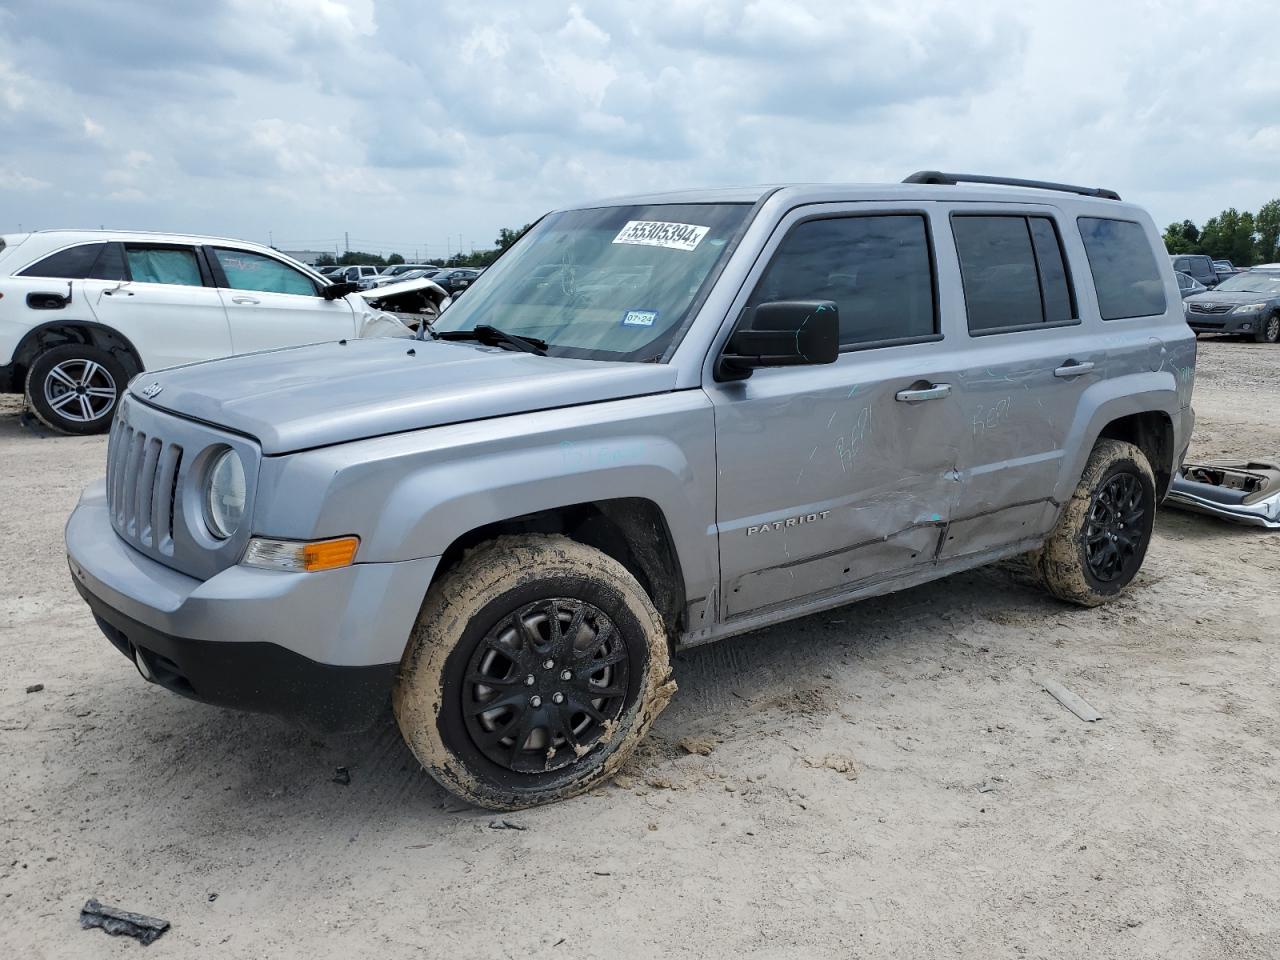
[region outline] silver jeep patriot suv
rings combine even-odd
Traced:
[[[671,652],[1021,554],[1048,591],[1068,602],[1097,605],[1126,588],[1142,564],[1159,504],[1191,438],[1195,348],[1173,272],[1149,215],[1104,189],[927,172],[899,184],[698,190],[588,204],[547,214],[418,339],[346,340],[189,365],[136,377],[122,403],[110,438],[105,479],[86,489],[65,530],[71,573],[103,632],[148,680],[199,701],[283,714],[326,729],[361,729],[392,708],[408,745],[431,775],[469,802],[509,810],[581,793],[616,772],[675,692]]]

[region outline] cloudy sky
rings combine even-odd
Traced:
[[[923,167],[1104,184],[1147,206],[1160,224],[1188,216],[1199,222],[1228,205],[1251,210],[1280,193],[1280,51],[1275,0],[1221,2],[950,0],[606,0],[499,0],[443,4],[408,0],[0,0],[0,232],[51,226],[115,226],[232,235],[284,247],[333,248],[348,233],[355,248],[436,256],[462,245],[490,246],[499,227],[524,223],[557,204],[627,192],[687,186],[808,180],[894,180]]]

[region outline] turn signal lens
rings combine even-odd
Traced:
[[[344,537],[327,540],[310,542],[277,540],[264,538],[251,538],[242,561],[244,565],[266,569],[299,572],[314,572],[345,567],[353,563],[359,543],[358,537]]]

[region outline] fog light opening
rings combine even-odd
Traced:
[[[143,679],[149,682],[155,682],[154,674],[150,665],[147,660],[145,652],[141,648],[135,647],[133,659],[136,667]]]

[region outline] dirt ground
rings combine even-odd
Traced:
[[[78,928],[78,911],[88,897],[173,921],[149,957],[539,957],[1142,958],[1280,956],[1280,588],[1280,535],[1166,510],[1136,588],[1104,610],[1069,609],[1024,584],[1006,567],[978,571],[686,653],[676,663],[680,692],[620,782],[577,800],[504,818],[462,807],[416,767],[390,719],[367,735],[319,738],[272,719],[218,710],[148,687],[100,635],[71,585],[62,550],[61,529],[81,487],[103,471],[104,440],[40,436],[20,425],[18,404],[5,400],[0,420],[0,953],[19,959],[134,956],[137,943]],[[1202,340],[1193,454],[1280,455],[1280,347]],[[1040,690],[1041,678],[1057,678],[1105,714],[1097,724],[1083,723]]]

